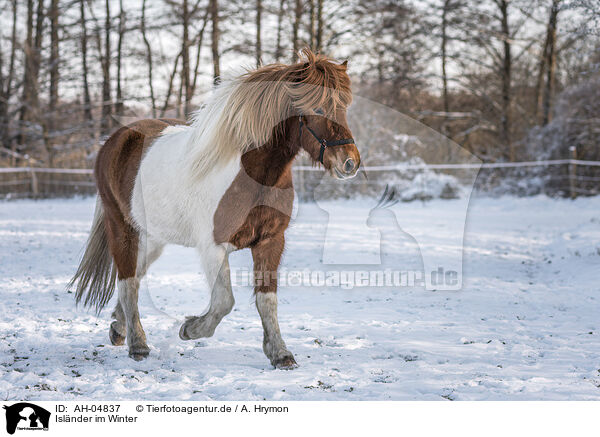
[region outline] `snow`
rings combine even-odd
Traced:
[[[108,335],[112,302],[100,317],[74,305],[73,297],[64,288],[74,271],[89,229],[95,201],[90,199],[0,202],[0,398],[7,400],[75,400],[79,399],[266,400],[600,400],[600,337],[598,279],[600,256],[600,198],[581,198],[574,201],[536,197],[472,198],[465,231],[464,284],[461,291],[432,291],[419,287],[358,287],[350,289],[318,287],[281,287],[279,314],[283,336],[301,367],[292,371],[273,370],[262,351],[262,329],[249,286],[235,286],[236,305],[211,338],[188,342],[178,340],[178,328],[185,315],[200,314],[209,301],[206,286],[199,274],[199,259],[193,250],[172,246],[151,269],[141,291],[140,309],[152,354],[142,363],[128,359],[126,348],[110,346]],[[288,269],[320,269],[328,215],[317,204],[302,204],[287,235],[288,246],[282,265]],[[459,200],[400,203],[393,207],[399,226],[443,239],[460,224]],[[397,229],[391,214],[382,213],[377,220],[382,235],[394,235],[381,256],[387,264],[406,270],[423,266],[414,238]],[[378,250],[360,221],[350,219],[346,228],[327,237],[337,239],[346,256],[353,253],[367,256]],[[352,201],[324,203],[350,217],[363,217],[374,202]],[[250,267],[252,261],[247,250],[232,254],[232,268]],[[447,223],[430,228],[428,216],[447,217]]]

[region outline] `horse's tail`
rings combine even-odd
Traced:
[[[114,293],[116,281],[116,271],[109,248],[104,219],[104,210],[100,198],[98,197],[92,226],[87,242],[85,252],[80,262],[78,269],[68,285],[69,290],[76,284],[76,301],[78,305],[83,297],[84,306],[94,306],[98,314],[111,298]]]

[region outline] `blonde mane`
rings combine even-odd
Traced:
[[[349,78],[346,72],[346,63],[340,64],[325,56],[313,53],[305,48],[300,54],[299,62],[291,65],[271,64],[246,73],[233,80],[224,82],[216,88],[214,93],[201,109],[195,112],[192,117],[190,144],[190,161],[194,174],[201,176],[213,168],[230,161],[237,155],[255,147],[260,147],[272,137],[274,130],[282,121],[301,113],[308,113],[319,107],[331,118],[339,107],[346,107],[351,103],[352,97]]]

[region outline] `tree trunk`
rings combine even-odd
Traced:
[[[256,64],[258,69],[262,63],[262,57],[261,36],[261,29],[262,7],[262,0],[257,0],[256,3]]]
[[[91,101],[88,78],[87,49],[88,36],[87,35],[87,29],[85,11],[85,0],[80,0],[81,35],[82,70],[84,109],[84,116],[86,120],[90,121],[92,120]]]
[[[294,20],[292,32],[293,53],[292,57],[292,61],[295,62],[298,60],[299,42],[299,30],[303,11],[302,0],[295,0],[295,7]]]
[[[169,79],[168,87],[165,99],[161,112],[160,116],[163,118],[168,108],[169,103],[169,99],[173,88],[174,79],[176,75],[178,66],[182,53],[181,54],[181,50],[176,57],[173,69]]]
[[[553,0],[548,27],[548,46],[547,71],[546,86],[544,91],[543,106],[543,114],[542,125],[546,125],[551,121],[552,115],[552,105],[554,96],[555,86],[556,56],[557,23],[557,19],[559,10],[559,0]]]
[[[14,78],[14,72],[17,43],[17,35],[16,31],[17,23],[17,0],[12,0],[12,21],[11,46],[8,71],[6,77],[2,77],[2,69],[0,66],[0,75],[1,79],[0,86],[0,142],[4,147],[9,148],[12,142],[10,136],[9,125],[10,119],[8,109],[9,109],[8,104],[12,94],[12,82]],[[11,166],[13,163],[15,157],[11,157]]]
[[[309,28],[309,34],[310,46],[311,50],[316,51],[316,11],[315,0],[309,0],[309,11],[310,15]]]
[[[316,33],[315,48],[317,52],[321,52],[323,47],[322,48],[323,38],[323,6],[324,0],[317,0],[317,13],[316,11],[317,18],[317,28]]]
[[[280,0],[277,21],[277,38],[276,43],[275,58],[276,62],[280,62],[282,55],[281,37],[283,20],[285,4],[286,0]]]
[[[116,101],[115,110],[118,115],[122,115],[123,113],[122,79],[121,75],[122,67],[122,48],[123,38],[126,31],[126,20],[125,11],[123,7],[123,0],[119,0],[119,5],[120,9],[119,16],[118,33],[117,56],[117,66]]]
[[[190,15],[188,0],[183,0],[182,9],[182,25],[183,29],[182,42],[182,66],[181,77],[183,82],[184,102],[184,111],[187,116],[190,110],[191,91],[190,70],[189,43],[190,45],[189,37]]]
[[[111,116],[112,112],[110,73],[111,56],[110,41],[111,24],[110,9],[110,0],[105,0],[105,11],[106,15],[105,20],[105,52],[103,58],[102,68],[103,74],[102,99],[102,113],[101,128],[103,133],[108,133],[112,124]]]
[[[58,0],[51,0],[50,10],[49,11],[51,26],[50,71],[49,104],[49,112],[52,119],[55,119],[55,111],[57,110],[58,98],[59,72],[59,37],[58,33],[59,23],[59,11]],[[50,128],[54,128],[53,123],[52,123]]]
[[[210,0],[210,4],[212,27],[212,42],[211,46],[212,50],[213,66],[213,81],[216,86],[220,81],[220,68],[219,41],[219,19],[218,0]]]
[[[209,10],[207,7],[205,14],[203,18],[203,22],[202,27],[196,39],[197,50],[196,54],[196,58],[193,76],[192,89],[192,95],[196,94],[195,93],[200,62],[201,46],[202,48],[204,32],[208,21]]]
[[[28,0],[27,19],[27,33],[24,50],[25,52],[25,64],[23,84],[23,95],[20,120],[23,122],[33,121],[37,117],[39,102],[38,97],[39,85],[38,80],[39,78],[41,47],[43,35],[44,10],[43,0],[38,0],[36,14],[35,36],[33,36],[33,26],[34,4],[33,0]],[[24,140],[23,135],[21,135],[21,142]],[[21,123],[23,128],[25,123]]]
[[[544,85],[544,72],[546,71],[547,65],[548,56],[547,55],[549,43],[549,36],[548,31],[546,37],[544,44],[540,57],[538,72],[536,83],[535,93],[534,100],[535,107],[534,108],[534,116],[537,123],[541,122],[540,117],[542,110],[543,91]]]
[[[31,93],[33,93],[34,84],[32,83],[33,55],[33,30],[34,0],[27,0],[27,7],[26,30],[26,36],[23,49],[24,51],[24,70],[23,81],[22,98],[20,112],[21,129],[23,129],[23,122],[29,118],[29,103],[31,99]],[[21,133],[19,143],[23,143],[23,135],[21,130]]]
[[[503,55],[501,75],[502,89],[502,95],[501,134],[501,138],[504,147],[508,148],[509,161],[515,161],[515,151],[511,139],[511,119],[510,115],[512,95],[511,92],[511,77],[512,61],[511,54],[510,31],[508,19],[509,12],[508,9],[508,0],[499,0],[499,6],[501,14],[501,32],[503,40]]]
[[[146,58],[148,70],[148,82],[151,101],[152,109],[152,117],[156,119],[156,101],[154,93],[153,80],[153,66],[151,45],[150,44],[146,34],[146,22],[145,18],[146,4],[146,0],[143,0],[142,5],[141,20],[140,27],[144,43],[146,47]],[[169,92],[171,91],[172,79],[169,88]]]
[[[449,99],[448,95],[447,72],[446,68],[447,62],[447,16],[450,3],[451,0],[445,0],[442,13],[442,26],[441,31],[442,35],[441,46],[441,61],[443,89],[443,97],[444,111],[449,113]]]

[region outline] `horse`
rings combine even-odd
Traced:
[[[304,48],[297,63],[265,65],[221,83],[188,122],[174,119],[146,119],[121,127],[110,136],[98,152],[94,171],[98,193],[92,227],[81,262],[69,286],[76,288],[76,301],[95,307],[98,315],[118,288],[118,298],[109,330],[112,345],[123,345],[127,339],[129,357],[140,361],[150,353],[140,320],[138,297],[140,280],[168,243],[197,248],[211,291],[209,308],[203,315],[187,317],[178,332],[182,341],[212,336],[217,326],[234,305],[228,258],[231,252],[247,248],[251,250],[255,280],[254,289],[255,302],[264,330],[263,351],[275,368],[292,369],[298,365],[281,336],[277,314],[277,271],[285,244],[284,232],[290,221],[294,197],[291,166],[300,150],[306,151],[313,161],[339,180],[355,176],[360,166],[360,155],[348,126],[346,113],[352,97],[346,61],[342,63]]]

